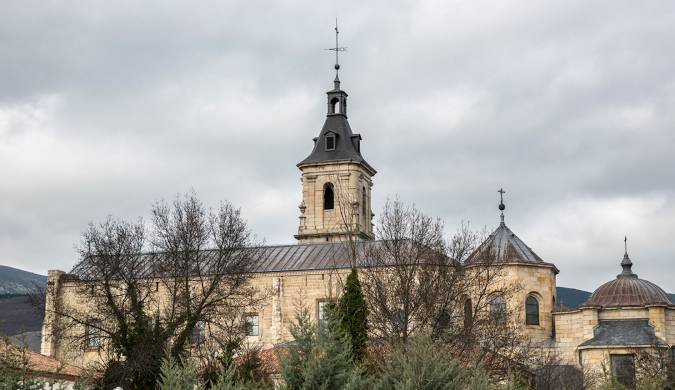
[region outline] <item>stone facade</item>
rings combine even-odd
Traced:
[[[301,179],[303,200],[300,206],[299,228],[296,237],[300,243],[314,243],[340,241],[351,239],[373,239],[371,199],[372,179],[372,172],[362,165],[351,162],[325,162],[301,166],[302,175]],[[333,193],[333,207],[328,209],[324,208],[324,200],[328,185]]]

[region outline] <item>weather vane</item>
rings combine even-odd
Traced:
[[[338,36],[339,34],[337,18],[336,17],[336,22],[334,30],[335,30],[335,47],[327,49],[326,50],[336,51],[335,52],[335,63],[334,67],[336,71],[336,80],[338,77],[338,72],[340,68],[339,61],[339,52],[344,51],[348,50],[347,49],[346,47],[340,47],[339,45]]]

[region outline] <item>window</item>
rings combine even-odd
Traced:
[[[330,100],[331,109],[331,113],[339,113],[340,111],[340,99],[336,97],[335,97]]]
[[[366,190],[364,186],[362,189],[362,213],[364,220],[364,229],[367,225],[369,220],[367,214],[368,213],[367,200]]]
[[[324,210],[332,210],[334,207],[334,192],[332,183],[326,183],[324,187]]]
[[[540,325],[539,318],[539,304],[537,299],[534,295],[529,295],[526,300],[526,325]]]
[[[86,347],[89,349],[98,349],[101,345],[101,327],[102,325],[100,320],[92,320],[87,323],[85,331],[86,335]]]
[[[256,314],[250,314],[245,316],[244,324],[245,330],[245,336],[259,336],[259,316]]]
[[[205,338],[205,322],[200,320],[195,323],[195,324],[190,335],[190,342],[193,344],[199,344],[203,342]]]
[[[466,298],[464,302],[464,326],[465,330],[466,330],[470,329],[473,323],[472,307],[472,303],[471,299]]]
[[[504,324],[506,321],[506,303],[504,298],[500,295],[494,295],[490,300],[490,314],[492,321],[498,324]]]
[[[629,354],[621,355],[617,354],[610,355],[611,361],[611,367],[612,375],[617,382],[627,388],[635,388],[635,367],[634,356]]]
[[[320,300],[317,307],[318,313],[317,312],[318,323],[320,328],[325,326],[326,324],[326,309],[327,305],[333,301],[329,300]]]
[[[336,144],[336,138],[334,134],[330,134],[325,137],[325,148],[328,152],[329,151],[335,150]]]

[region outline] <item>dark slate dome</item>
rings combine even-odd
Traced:
[[[646,280],[638,278],[638,275],[632,272],[632,262],[626,252],[621,263],[623,270],[616,279],[606,283],[596,289],[589,299],[580,306],[583,307],[597,306],[602,307],[617,307],[659,305],[674,305],[669,296],[665,291],[655,284]]]

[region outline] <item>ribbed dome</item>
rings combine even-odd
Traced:
[[[591,306],[612,307],[659,305],[674,305],[669,296],[665,291],[655,284],[646,280],[640,279],[631,271],[632,263],[626,252],[621,263],[623,269],[622,273],[618,275],[616,279],[606,283],[599,287],[584,304],[580,305],[583,307]]]

